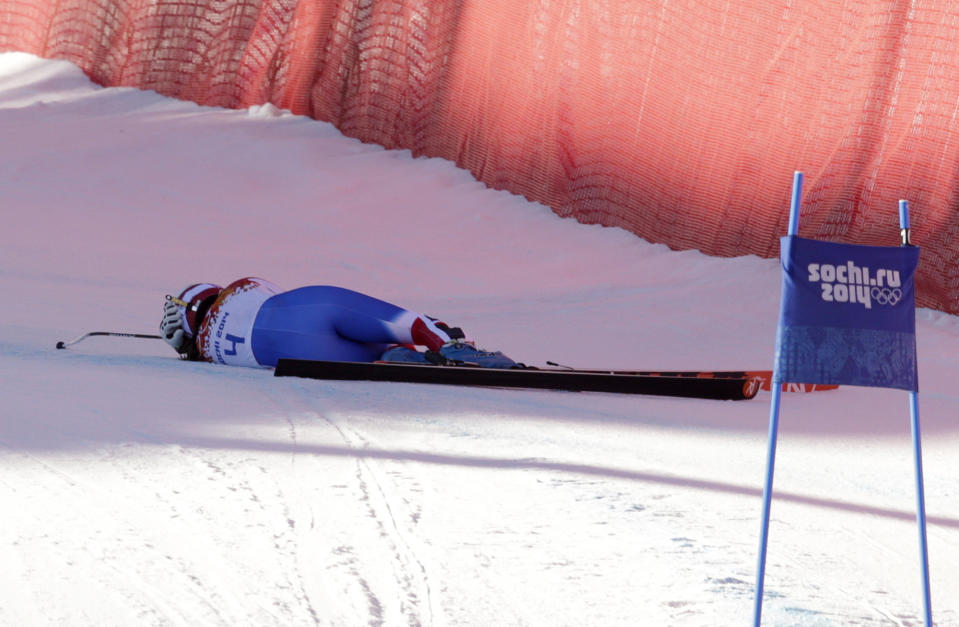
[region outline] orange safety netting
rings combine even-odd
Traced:
[[[923,247],[918,284],[919,303],[959,314],[956,205],[959,192],[959,18],[946,2],[934,0],[849,0],[839,3],[797,3],[790,0],[558,0],[211,0],[4,0],[0,6],[0,50],[18,50],[74,62],[100,84],[134,86],[209,105],[243,107],[266,102],[333,123],[345,134],[370,142],[452,160],[492,187],[511,190],[584,222],[620,226],[654,242],[721,255],[778,255],[778,237],[785,234],[792,172],[801,169],[806,177],[801,235],[837,241],[891,245],[898,242],[897,200],[910,200],[914,241]]]

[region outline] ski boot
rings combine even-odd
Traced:
[[[410,346],[404,345],[392,345],[382,354],[380,361],[396,363],[407,363],[428,364],[432,363],[423,353]]]
[[[499,368],[503,369],[526,368],[523,364],[514,361],[499,351],[492,352],[477,349],[473,343],[465,341],[455,341],[444,344],[438,352],[428,351],[425,355],[426,359],[441,364],[457,365],[462,364],[479,366],[485,368]]]

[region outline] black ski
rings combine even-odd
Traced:
[[[331,380],[360,380],[457,385],[639,394],[725,400],[741,400],[754,398],[759,389],[759,380],[748,377],[682,376],[551,369],[499,369],[470,366],[448,366],[395,363],[373,363],[280,359],[275,370],[275,376],[291,376]]]

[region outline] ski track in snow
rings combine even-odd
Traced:
[[[289,287],[315,282],[340,284],[444,317],[518,360],[539,364],[535,356],[589,368],[756,368],[771,364],[779,290],[777,262],[753,258],[717,259],[649,244],[621,230],[579,225],[515,196],[490,190],[450,164],[347,140],[330,126],[265,106],[232,112],[165,99],[152,92],[94,87],[73,65],[4,53],[0,57],[0,181],[8,227],[0,231],[0,385],[5,408],[0,417],[0,625],[356,625],[707,626],[744,623],[752,613],[769,395],[739,403],[646,397],[276,379],[269,372],[179,362],[162,342],[92,339],[62,352],[53,343],[95,328],[148,332],[156,327],[164,294],[190,282],[259,275]],[[913,625],[922,623],[906,401],[897,392],[845,388],[836,392],[784,396],[766,577],[764,625]],[[918,317],[933,610],[937,625],[959,625],[959,441],[958,416],[959,318],[922,310]]]
[[[411,531],[420,516],[420,505],[400,496],[401,491],[420,492],[415,479],[402,472],[384,469],[363,456],[363,450],[371,444],[361,433],[313,408],[302,397],[300,392],[272,401],[284,408],[292,443],[292,464],[297,462],[296,436],[299,431],[317,431],[317,422],[334,430],[343,447],[357,453],[353,456],[354,473],[350,483],[334,486],[340,491],[355,495],[355,502],[365,510],[371,524],[361,543],[355,537],[347,543],[329,547],[326,562],[344,571],[350,584],[345,594],[353,598],[365,598],[370,625],[398,624],[425,625],[433,624],[428,573],[415,546],[415,536]],[[369,581],[365,573],[378,571],[364,561],[389,562],[390,580]],[[300,399],[296,406],[289,403],[290,399]],[[398,599],[398,607],[391,607]]]

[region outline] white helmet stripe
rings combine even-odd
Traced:
[[[188,303],[195,297],[205,290],[212,288],[215,289],[221,289],[220,286],[207,283],[201,283],[189,287],[181,294],[180,299]]]
[[[189,286],[182,291],[179,298],[188,304],[193,303],[193,300],[199,296],[205,291],[211,290],[222,290],[222,287],[214,284],[206,283],[201,283]],[[186,307],[181,305],[179,310],[182,326],[188,336],[193,337],[198,330],[193,328],[189,320],[189,316]],[[194,302],[194,307],[198,304]]]

